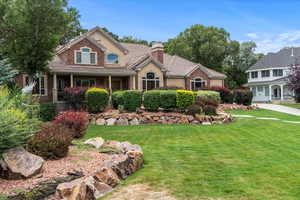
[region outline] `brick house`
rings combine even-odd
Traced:
[[[49,72],[40,77],[34,90],[34,93],[40,95],[41,101],[63,102],[63,91],[65,87],[89,87],[96,86],[108,89],[110,91],[134,89],[143,90],[151,90],[159,87],[174,86],[193,90],[205,86],[224,86],[225,75],[205,67],[200,64],[194,63],[178,56],[174,56],[164,53],[164,48],[162,43],[153,43],[152,47],[139,44],[124,43],[120,43],[115,40],[102,29],[97,26],[86,33],[74,39],[64,46],[59,47],[54,58],[49,64]],[[24,87],[28,81],[26,74],[21,74],[17,77],[16,82],[20,87]]]

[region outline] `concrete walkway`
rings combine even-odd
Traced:
[[[300,116],[300,109],[292,108],[285,106],[273,104],[257,104],[259,108],[275,111],[284,113],[293,115]]]

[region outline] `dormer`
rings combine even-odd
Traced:
[[[88,47],[83,47],[79,49],[81,50],[75,50],[74,53],[74,63],[76,64],[93,65],[97,65],[98,63],[97,64],[98,57],[97,52],[92,49]]]

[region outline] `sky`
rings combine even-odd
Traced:
[[[77,8],[81,15],[81,23],[83,27],[89,29],[96,26],[105,27],[114,33],[120,36],[132,36],[150,41],[165,41],[176,36],[187,28],[194,24],[202,24],[206,26],[213,26],[223,28],[230,33],[232,40],[245,41],[254,41],[257,45],[256,51],[260,53],[276,52],[282,48],[289,46],[300,46],[300,0],[69,0],[70,6]]]

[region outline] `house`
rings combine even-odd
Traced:
[[[253,101],[258,102],[275,102],[292,101],[294,95],[287,85],[289,79],[287,78],[291,71],[291,67],[295,65],[297,59],[300,55],[300,48],[293,48],[285,48],[276,53],[270,53],[265,56],[247,70],[248,78],[248,82],[245,86],[250,87],[253,93]]]
[[[164,53],[164,48],[162,43],[153,43],[152,47],[139,44],[121,43],[115,40],[100,27],[95,27],[86,33],[77,37],[64,46],[59,47],[54,58],[49,64],[49,73],[42,75],[37,82],[34,93],[40,96],[41,101],[45,101],[62,102],[64,88],[69,87],[91,87],[96,86],[108,89],[110,91],[134,89],[143,90],[151,90],[159,87],[172,86],[188,89],[196,90],[198,88],[205,86],[223,86],[226,76],[222,74],[198,64],[177,56],[172,56]],[[17,79],[18,86],[24,87],[28,82],[27,74],[20,74]]]

